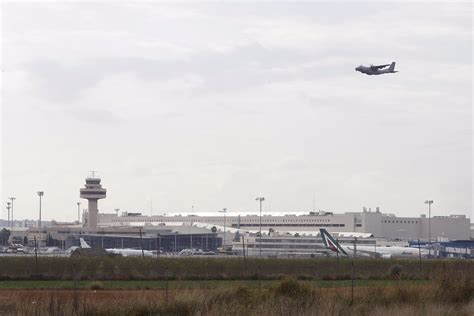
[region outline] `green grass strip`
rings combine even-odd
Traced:
[[[160,280],[132,280],[130,281],[78,281],[76,286],[80,289],[90,289],[91,287],[102,289],[164,289],[167,287],[171,289],[192,289],[201,288],[205,289],[220,288],[229,288],[239,286],[254,287],[258,287],[258,280],[207,280],[201,281],[185,280],[181,281],[177,280],[168,281]],[[51,281],[0,281],[0,289],[74,289],[74,281],[69,281],[53,280]],[[412,285],[429,284],[431,281],[419,280],[355,280],[353,285],[358,287],[375,286],[388,286],[400,284],[407,285]],[[315,287],[323,288],[344,287],[351,287],[351,280],[330,281],[320,280],[313,281],[300,281],[310,284]],[[278,280],[261,280],[262,287],[269,287],[279,282]]]

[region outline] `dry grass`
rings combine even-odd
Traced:
[[[270,288],[259,289],[239,286],[225,289],[159,290],[122,290],[84,290],[77,293],[73,291],[61,291],[19,290],[0,293],[0,314],[25,315],[172,315],[180,316],[193,315],[299,315],[304,316],[325,314],[330,315],[454,315],[458,316],[474,315],[474,286],[471,278],[444,278],[431,285],[394,286],[372,288],[355,288],[352,301],[350,288],[331,288],[327,289],[315,288],[306,283],[292,279],[285,279]]]

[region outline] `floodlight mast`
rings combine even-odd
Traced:
[[[261,247],[262,229],[262,202],[266,200],[265,199],[264,197],[258,197],[254,200],[259,201],[259,208],[260,212],[259,223],[259,257],[261,257],[262,251]]]
[[[222,208],[224,209],[218,212],[225,214],[224,215],[224,230],[223,247],[225,251],[226,241],[226,218],[227,208]]]
[[[41,243],[42,227],[42,223],[41,219],[42,213],[42,196],[44,195],[44,191],[38,191],[37,194],[39,197],[39,220],[38,224],[39,242],[39,249],[41,249]]]
[[[14,215],[14,200],[17,198],[13,197],[8,198],[11,200],[11,223],[10,221],[11,227],[11,231],[13,231],[13,227]]]
[[[428,234],[429,240],[429,258],[431,255],[431,248],[432,244],[431,239],[431,205],[435,202],[432,200],[427,200],[423,203],[428,204],[429,212],[429,216],[428,220],[429,230]]]
[[[10,227],[10,216],[11,202],[7,202],[7,206],[6,209],[7,207],[8,216],[7,227]]]

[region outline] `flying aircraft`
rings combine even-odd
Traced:
[[[143,256],[150,257],[154,256],[152,252],[147,250],[143,250],[143,254],[141,249],[121,248],[109,248],[104,250],[106,251],[106,252],[118,255],[121,255],[125,257],[130,256]],[[83,248],[91,248],[90,246],[84,239],[80,238],[80,247]]]
[[[341,255],[351,257],[370,257],[387,258],[387,259],[396,257],[399,258],[408,258],[417,257],[421,254],[422,257],[426,257],[428,253],[426,249],[422,249],[410,247],[388,246],[366,246],[350,244],[351,245],[342,245],[325,229],[320,229],[320,234],[323,240],[325,247]]]
[[[392,64],[365,66],[361,65],[355,68],[355,70],[368,75],[377,75],[389,73],[394,73],[399,72],[394,70],[395,68],[395,62],[390,63]]]

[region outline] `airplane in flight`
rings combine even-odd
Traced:
[[[153,255],[152,251],[147,250],[143,250],[143,254],[141,249],[121,248],[106,248],[108,249],[103,249],[107,252],[112,254],[121,255],[125,257],[130,256],[139,256],[152,257]],[[82,238],[80,238],[80,247],[83,248],[91,248],[91,246]]]
[[[325,247],[343,256],[352,257],[365,257],[388,258],[386,259],[395,258],[411,258],[420,256],[427,257],[428,253],[427,249],[422,249],[410,247],[390,246],[364,246],[355,244],[346,245],[342,245],[325,229],[320,229],[320,233]]]
[[[361,65],[355,68],[355,70],[368,75],[378,75],[390,73],[394,73],[399,72],[394,70],[395,68],[395,62],[390,63],[392,64],[365,66]]]

